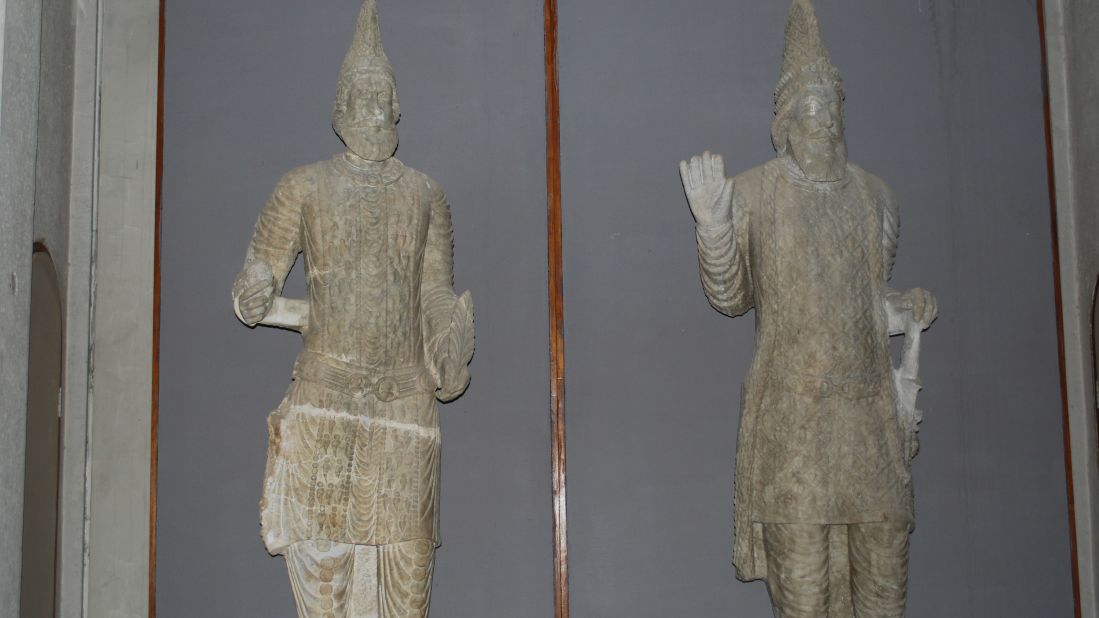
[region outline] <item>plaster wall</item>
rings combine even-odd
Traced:
[[[69,55],[59,57],[59,63],[69,62],[71,74],[58,79],[69,82],[71,112],[68,136],[69,147],[68,201],[66,262],[63,266],[65,282],[63,293],[65,301],[64,334],[65,360],[63,398],[62,446],[59,535],[58,614],[61,618],[79,618],[84,616],[85,592],[85,546],[88,418],[92,343],[91,336],[94,234],[95,173],[98,169],[96,139],[99,93],[99,57],[98,0],[72,0],[68,4],[68,17],[71,21],[70,39],[57,42],[69,49]]]
[[[158,66],[160,3],[155,0],[101,0],[98,6],[99,47],[96,167],[93,213],[95,236],[92,333],[89,342],[94,355],[88,418],[87,551],[85,616],[147,616],[149,604],[153,344],[153,260],[155,236]]]
[[[87,370],[87,339],[80,340],[81,326],[87,322],[88,296],[79,292],[87,287],[89,263],[85,260],[70,260],[70,241],[77,246],[91,242],[86,228],[74,239],[70,238],[70,180],[73,161],[73,115],[74,47],[77,12],[73,0],[42,0],[40,62],[39,72],[33,239],[47,247],[58,277],[62,301],[63,396],[72,401],[81,399],[67,396],[74,388],[78,396],[85,389]],[[82,430],[75,440],[80,447],[73,450],[73,439],[60,441],[60,452],[40,455],[40,457],[58,457],[60,466],[59,516],[76,511],[80,520],[79,527],[58,520],[58,572],[82,571],[83,555],[83,536],[84,436]],[[62,432],[71,426],[82,427],[83,405],[68,406],[62,399]],[[73,595],[78,603],[83,591],[59,577],[56,589],[41,594],[54,594],[68,602]],[[52,488],[53,479],[43,479],[43,487]],[[27,492],[45,491],[37,487],[28,487]],[[77,336],[76,341],[68,341],[70,333]]]
[[[38,137],[35,179],[36,186],[34,220],[34,240],[45,244],[57,268],[59,281],[63,290],[68,280],[69,229],[70,207],[70,176],[72,160],[73,84],[75,13],[73,0],[42,0],[42,32],[39,83]]]
[[[33,227],[35,156],[37,137],[38,77],[41,5],[36,1],[0,3],[3,30],[0,63],[0,218],[0,324],[4,325],[0,335],[0,419],[0,615],[17,616],[19,612],[25,441],[30,267]]]
[[[93,204],[98,196],[99,122],[102,90],[99,49],[124,47],[136,37],[133,20],[121,29],[100,32],[100,3],[95,0],[43,0],[32,3],[9,3],[4,7],[6,44],[18,47],[4,58],[18,63],[4,74],[17,82],[5,82],[4,133],[5,206],[0,218],[6,233],[3,244],[5,268],[12,264],[7,291],[26,292],[21,261],[30,256],[31,242],[40,242],[48,248],[58,272],[64,311],[64,352],[58,568],[58,615],[66,617],[86,616],[85,560],[89,555],[124,555],[133,535],[146,539],[140,528],[121,529],[117,548],[101,541],[94,546],[85,543],[85,524],[92,519],[108,528],[117,524],[110,514],[99,517],[86,507],[87,425],[90,360],[95,217]],[[23,445],[20,420],[26,413],[20,394],[26,380],[25,322],[15,316],[4,320],[4,371],[5,413],[11,416],[2,425],[11,443],[0,449],[4,457],[3,474],[23,476]],[[103,387],[117,396],[136,388],[148,392],[148,370],[138,379],[112,385],[104,378]],[[13,530],[20,529],[21,499],[5,497],[3,522]],[[125,505],[124,492],[149,494],[146,485],[127,485],[107,497],[106,504]],[[19,587],[19,550],[4,551],[5,565],[16,575],[2,579]],[[153,165],[129,157],[127,176],[152,178]],[[109,262],[102,271],[107,277],[131,265],[141,268],[140,254],[133,261]],[[141,320],[116,313],[116,328],[141,330]],[[18,596],[0,595],[7,604],[0,614],[17,615]],[[100,448],[91,460],[118,461],[119,452]],[[106,244],[126,234],[125,227],[108,228]],[[137,108],[149,103],[126,92],[120,97]],[[102,346],[100,360],[109,367],[113,362],[110,346]],[[130,464],[147,477],[148,455]],[[114,200],[107,211],[127,209],[125,200]],[[145,305],[145,324],[151,329],[151,301]],[[148,395],[136,412],[148,417]],[[148,597],[142,588],[129,592],[140,600]],[[151,194],[146,204],[135,207],[152,212]],[[152,235],[151,222],[136,233]],[[111,328],[110,319],[100,321],[105,333]],[[124,141],[135,143],[140,139],[132,132]],[[151,364],[151,349],[140,362]],[[114,6],[132,12],[134,4]],[[149,31],[155,43],[156,20]],[[144,266],[151,272],[151,251]],[[108,137],[106,149],[118,148]],[[140,558],[132,562],[144,573]],[[115,113],[130,117],[132,109]],[[130,80],[143,77],[130,71]],[[115,293],[129,294],[125,287]]]
[[[706,149],[724,154],[730,176],[774,157],[769,134],[788,2],[562,0],[560,9],[569,465],[569,517],[572,614],[575,618],[770,615],[765,586],[736,582],[732,566],[733,470],[741,384],[754,350],[753,317],[726,318],[708,306],[699,283],[692,222],[678,176],[677,162]],[[845,79],[848,142],[852,161],[887,180],[900,199],[901,237],[893,288],[924,287],[938,296],[941,318],[923,338],[922,450],[914,465],[917,527],[912,538],[909,616],[1031,617],[1072,615],[1073,607],[1043,120],[1040,50],[1036,9],[1030,2],[916,0],[817,1],[824,39]]]

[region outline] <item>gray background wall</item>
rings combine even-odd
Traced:
[[[300,341],[295,334],[269,329],[247,330],[232,315],[228,296],[259,210],[281,174],[293,167],[329,156],[341,147],[328,124],[338,70],[350,40],[361,0],[248,2],[168,0],[166,33],[160,454],[157,597],[160,617],[293,616],[293,603],[283,562],[266,556],[259,537],[258,511],[266,441],[265,417],[283,395]],[[435,177],[449,193],[456,230],[456,288],[473,290],[479,326],[471,389],[461,399],[440,409],[444,444],[441,547],[436,567],[433,617],[552,615],[549,474],[542,17],[540,7],[503,0],[443,0],[430,5],[382,0],[380,10],[386,49],[397,72],[403,113],[400,158]],[[299,265],[287,293],[304,294]]]
[[[574,617],[769,616],[764,585],[737,583],[730,565],[734,447],[740,385],[753,351],[753,317],[727,319],[708,307],[699,284],[691,220],[678,177],[676,162],[707,148],[725,155],[731,175],[770,158],[771,93],[778,76],[787,2],[561,0],[561,68],[569,434],[570,567]],[[924,338],[922,451],[915,463],[918,525],[912,540],[909,616],[1071,616],[1072,598],[1041,91],[1040,50],[1034,2],[907,0],[890,2],[817,0],[825,41],[845,77],[851,159],[886,179],[898,194],[902,220],[901,243],[893,284],[900,289],[921,285],[937,294],[942,316]]]
[[[587,617],[768,615],[763,585],[737,583],[731,569],[732,473],[739,387],[754,347],[752,318],[728,319],[708,308],[697,280],[691,222],[675,170],[678,160],[707,148],[724,153],[733,174],[770,158],[771,91],[778,74],[786,3],[729,3],[717,1],[561,0],[561,24],[569,434],[570,550],[573,615]],[[1072,608],[1036,15],[1031,2],[818,1],[826,42],[846,77],[851,158],[886,179],[899,195],[903,227],[894,287],[926,286],[938,295],[942,316],[925,338],[922,452],[915,464],[918,527],[913,539],[910,616],[1065,616]],[[282,172],[335,151],[327,113],[359,0],[307,5],[284,0],[263,6],[195,0],[167,3],[158,607],[162,616],[293,615],[282,562],[266,558],[259,543],[257,508],[265,442],[263,418],[281,397],[298,340],[291,333],[244,329],[228,310],[228,290],[260,206]],[[433,4],[382,2],[383,30],[400,81],[402,160],[435,176],[449,191],[456,223],[457,287],[475,290],[479,335],[471,392],[444,409],[444,547],[438,555],[435,616],[543,616],[551,614],[548,458],[543,148],[540,8],[502,0]]]

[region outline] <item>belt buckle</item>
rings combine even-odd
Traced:
[[[372,385],[368,377],[361,375],[357,375],[350,378],[350,386],[357,396],[363,396],[370,392]]]
[[[374,384],[374,393],[378,400],[385,402],[390,402],[396,399],[400,390],[399,383],[393,378],[389,376],[385,376],[378,379]]]

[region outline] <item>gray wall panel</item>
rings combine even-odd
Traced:
[[[770,615],[764,586],[736,582],[731,565],[732,485],[740,385],[754,348],[752,316],[727,319],[708,307],[698,281],[691,220],[677,174],[676,162],[706,148],[725,154],[731,175],[770,158],[771,93],[778,75],[787,2],[760,3],[561,0],[562,110],[570,481],[570,548],[574,617]],[[924,286],[938,295],[942,316],[924,339],[923,450],[916,461],[917,529],[913,537],[910,616],[1071,616],[1072,597],[1063,459],[1037,22],[1033,3],[818,1],[826,44],[844,74],[848,96],[848,136],[852,160],[889,181],[899,198],[903,231],[893,287]]]
[[[160,616],[293,616],[293,604],[283,562],[266,557],[258,533],[258,508],[266,442],[265,416],[281,399],[300,340],[294,334],[268,329],[248,330],[233,317],[228,294],[259,211],[280,175],[295,166],[328,157],[341,146],[328,124],[336,79],[361,1],[312,2],[169,1],[167,6],[158,602]],[[449,194],[455,223],[456,289],[472,288],[477,312],[477,351],[472,365],[473,383],[464,397],[440,408],[444,444],[441,547],[436,567],[432,616],[548,616],[552,614],[549,464],[542,26],[540,6],[494,0],[405,3],[383,0],[379,4],[386,49],[397,73],[403,113],[399,158],[436,178]],[[286,293],[304,293],[299,264]]]

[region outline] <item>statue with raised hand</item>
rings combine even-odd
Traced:
[[[470,380],[467,366],[473,354],[473,309],[469,292],[457,297],[452,288],[453,250],[450,210],[444,193],[434,180],[394,159],[400,110],[393,70],[382,48],[375,0],[364,1],[354,40],[341,69],[332,123],[347,149],[330,159],[296,169],[284,175],[260,215],[243,267],[233,287],[234,312],[248,326],[262,324],[300,331],[305,345],[294,366],[292,383],[281,405],[268,417],[269,445],[261,508],[262,537],[269,553],[285,556],[300,617],[422,617],[428,614],[435,549],[438,543],[439,435],[436,400],[448,401],[462,394]],[[304,254],[309,299],[280,298],[283,283],[299,252]]]
[[[894,196],[881,179],[848,162],[844,130],[842,82],[821,41],[818,21],[810,0],[795,0],[788,16],[783,70],[776,92],[772,136],[777,158],[727,180],[722,157],[708,153],[680,163],[680,174],[694,219],[701,277],[706,295],[714,308],[732,317],[756,308],[757,352],[746,381],[737,447],[734,563],[741,580],[766,579],[776,617],[903,617],[906,598],[909,536],[913,521],[910,460],[916,451],[918,336],[937,317],[934,297],[919,288],[898,294],[887,287],[897,246],[898,214]],[[901,368],[892,368],[887,339],[903,332],[907,337]]]

